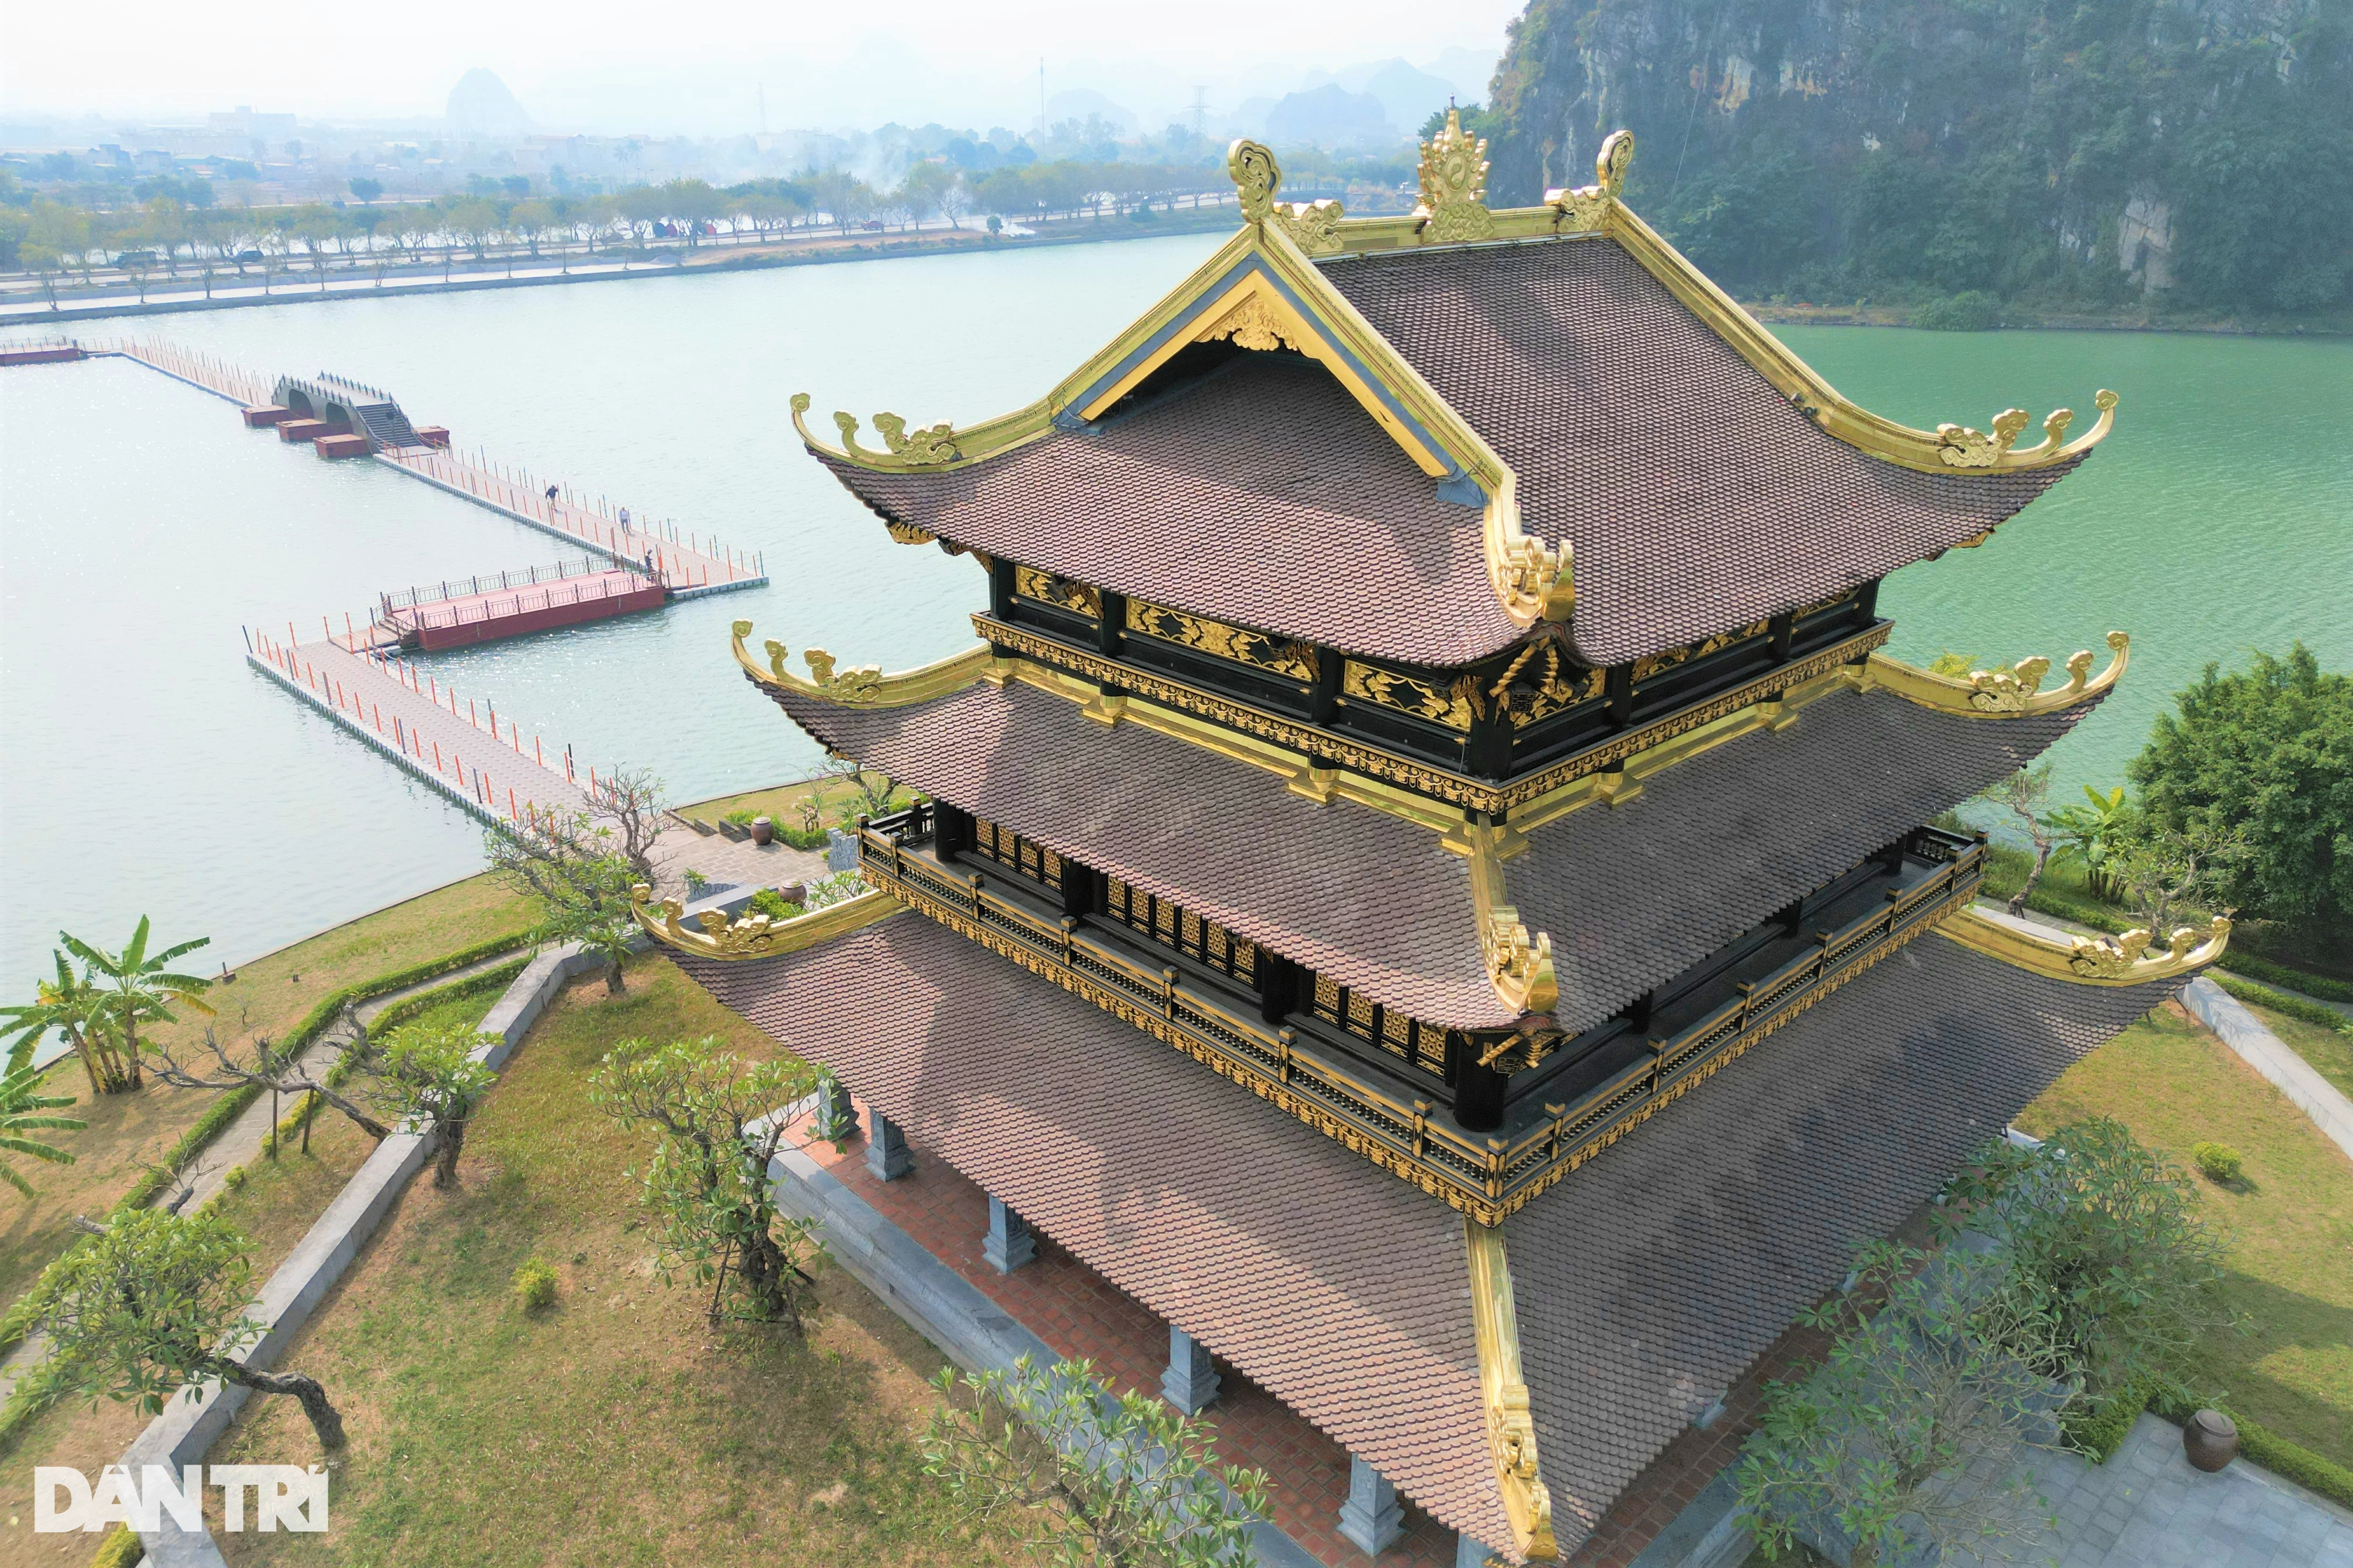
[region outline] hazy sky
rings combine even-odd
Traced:
[[[468,67],[489,67],[552,129],[627,129],[574,124],[584,103],[613,103],[624,121],[634,95],[657,120],[700,85],[708,112],[754,130],[754,85],[765,94],[771,128],[806,124],[847,66],[871,96],[894,87],[926,102],[942,100],[937,119],[1027,126],[1035,117],[1039,58],[1043,55],[1050,90],[1089,86],[1124,98],[1147,121],[1206,85],[1213,113],[1251,91],[1281,90],[1302,72],[1397,57],[1424,64],[1451,47],[1495,55],[1524,0],[1193,0],[1082,5],[1046,0],[967,0],[956,5],[879,8],[716,0],[691,6],[599,0],[406,0],[399,5],[194,5],[187,0],[114,0],[97,10],[41,0],[0,0],[0,113],[97,112],[187,117],[239,104],[311,116],[378,118],[440,115],[449,89]]]

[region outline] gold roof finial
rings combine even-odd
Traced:
[[[1462,128],[1459,110],[1450,103],[1445,124],[1435,138],[1422,143],[1419,174],[1421,203],[1414,216],[1422,222],[1420,236],[1426,243],[1457,243],[1491,237],[1494,231],[1494,219],[1486,205],[1487,141],[1474,137]]]
[[[1634,153],[1635,140],[1631,132],[1621,129],[1611,133],[1605,139],[1598,153],[1595,165],[1599,190],[1614,198],[1620,194]]]
[[[1282,177],[1280,168],[1270,148],[1248,139],[1237,139],[1230,144],[1227,168],[1237,187],[1243,218],[1251,223],[1263,223],[1272,210]]]

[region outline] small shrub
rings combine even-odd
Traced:
[[[1950,331],[1985,331],[1999,325],[1999,301],[1989,293],[1972,289],[1943,300],[1931,300],[1914,313],[1913,324],[1923,329]]]
[[[2105,1463],[2127,1436],[2152,1397],[2147,1384],[2136,1382],[2108,1399],[2079,1398],[2062,1417],[2062,1430],[2067,1445],[2096,1463]]]
[[[788,847],[797,849],[813,851],[825,849],[830,841],[828,830],[822,827],[778,827],[777,836]]]
[[[2242,1173],[2243,1162],[2239,1152],[2227,1145],[2209,1141],[2200,1141],[2193,1144],[2191,1152],[2193,1160],[2200,1173],[2210,1180],[2220,1184],[2226,1184],[2238,1179]]]
[[[787,900],[776,889],[764,888],[755,892],[748,902],[747,910],[765,915],[773,921],[797,918],[805,912],[803,905]]]
[[[527,1314],[543,1311],[554,1304],[557,1291],[557,1279],[554,1268],[542,1259],[531,1258],[518,1266],[512,1275],[512,1285],[517,1299]]]
[[[698,870],[690,868],[683,872],[683,879],[690,900],[701,899],[710,885],[710,879]]]
[[[90,1560],[90,1568],[134,1568],[147,1556],[142,1540],[135,1532],[118,1525],[102,1542],[96,1555]]]
[[[746,807],[728,812],[722,816],[721,820],[731,826],[748,829],[754,817],[760,814],[754,809]]]
[[[229,1168],[223,1175],[223,1188],[232,1192],[239,1190],[246,1184],[248,1178],[248,1173],[244,1165],[240,1164]]]

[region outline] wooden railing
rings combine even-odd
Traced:
[[[866,881],[1188,1054],[1482,1223],[1496,1223],[1802,1010],[1973,897],[1983,870],[1981,845],[1924,828],[1910,846],[1916,858],[1939,862],[1935,873],[1837,930],[1818,933],[1812,951],[1738,990],[1738,996],[1668,1038],[1650,1040],[1646,1058],[1510,1139],[1472,1135],[1432,1116],[1432,1101],[1405,1100],[1320,1053],[1303,1051],[1294,1029],[1270,1026],[1253,1012],[1236,1012],[1188,983],[1176,967],[1145,964],[1083,932],[1073,917],[1050,919],[989,889],[983,875],[955,870],[905,846],[928,829],[920,808],[878,820],[860,828],[861,874]]]

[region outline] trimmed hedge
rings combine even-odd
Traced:
[[[391,1029],[444,1003],[489,991],[504,991],[533,961],[527,956],[446,985],[420,993],[383,1010],[369,1026],[377,1031]],[[304,1094],[296,1108],[280,1118],[276,1132],[280,1142],[300,1139],[305,1124],[314,1119],[322,1103],[316,1095]],[[329,1088],[340,1088],[352,1072],[349,1058],[341,1058],[329,1068],[324,1080]]]
[[[118,1523],[104,1539],[90,1564],[90,1568],[135,1568],[145,1555],[143,1544],[136,1533]]]
[[[2150,1402],[2150,1391],[2145,1384],[2135,1383],[2105,1403],[2062,1415],[2061,1426],[2065,1444],[2096,1463],[2105,1463],[2121,1445]]]
[[[2353,1471],[2281,1436],[2224,1405],[2218,1405],[2232,1421],[2240,1436],[2240,1453],[2253,1463],[2293,1481],[2342,1507],[2353,1508]],[[2199,1407],[2176,1394],[2161,1394],[2149,1403],[2158,1415],[2177,1425],[2184,1425]]]
[[[2263,985],[2215,971],[2209,975],[2227,994],[2243,1003],[2253,1004],[2315,1026],[2353,1034],[2353,1019],[2314,1002],[2276,992]]]
[[[293,1050],[306,1049],[351,1005],[407,986],[541,939],[540,929],[534,929],[479,942],[439,957],[376,976],[324,995],[285,1037],[283,1045]],[[222,1092],[155,1165],[152,1165],[111,1209],[110,1217],[150,1205],[175,1178],[175,1173],[258,1099],[262,1089],[250,1085]],[[29,1332],[45,1312],[61,1265],[88,1237],[77,1235],[0,1318],[0,1356],[8,1352]],[[20,1398],[0,1414],[0,1443],[5,1443],[30,1414]]]
[[[2353,1004],[2353,983],[2308,973],[2234,948],[2228,956],[2228,967],[2251,980],[2290,988],[2316,997]]]

